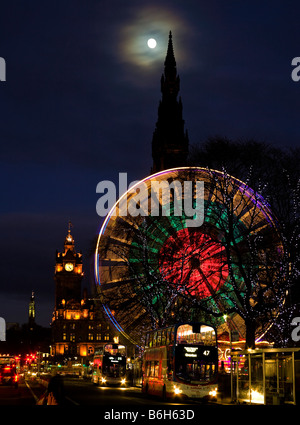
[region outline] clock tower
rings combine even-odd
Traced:
[[[64,243],[64,252],[56,252],[55,276],[54,277],[56,285],[55,288],[55,309],[59,308],[69,301],[80,302],[81,298],[81,285],[83,276],[82,267],[82,253],[77,253],[75,250],[74,240],[71,234],[71,223],[69,223],[68,233]]]
[[[76,252],[74,240],[71,231],[71,223],[69,223],[68,231],[64,243],[64,250],[56,253],[55,272],[54,276],[55,284],[55,306],[51,324],[52,334],[51,355],[61,362],[64,359],[70,359],[76,363],[92,358],[96,344],[108,341],[112,341],[112,333],[108,324],[106,324],[96,306],[95,300],[88,298],[87,289],[81,289],[83,277],[82,262],[82,253]]]

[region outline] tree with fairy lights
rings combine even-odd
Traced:
[[[242,180],[247,179],[247,184],[252,188],[263,195],[268,202],[273,213],[277,220],[284,252],[281,269],[284,275],[284,287],[286,291],[285,297],[278,299],[281,313],[276,315],[276,319],[269,333],[272,340],[279,346],[285,346],[290,342],[292,317],[300,316],[300,248],[299,242],[300,234],[300,175],[299,171],[300,155],[300,149],[275,147],[263,142],[255,140],[232,140],[222,137],[213,137],[198,145],[192,147],[189,162],[191,166],[200,163],[212,169],[220,169],[225,168],[227,172]]]

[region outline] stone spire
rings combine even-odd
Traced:
[[[180,79],[177,73],[176,63],[173,46],[172,34],[170,30],[167,52],[164,64],[164,72],[161,78],[161,88],[162,98],[159,103],[158,114],[158,118],[152,141],[152,153],[153,161],[152,174],[165,169],[180,167],[186,165],[189,144],[187,132],[184,129],[184,121],[182,117],[182,105],[181,98],[177,99],[180,87]]]

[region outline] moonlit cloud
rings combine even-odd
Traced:
[[[169,31],[172,31],[176,59],[182,63],[186,60],[188,54],[187,45],[184,50],[181,43],[183,38],[192,32],[192,28],[184,19],[179,11],[161,8],[155,7],[146,7],[141,10],[133,17],[132,21],[124,25],[120,35],[118,57],[123,63],[141,68],[152,68],[163,63],[167,49]],[[154,38],[157,42],[155,49],[149,49],[147,42],[149,38]]]

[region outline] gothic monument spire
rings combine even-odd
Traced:
[[[182,117],[182,105],[181,98],[177,99],[180,87],[180,79],[177,73],[176,63],[173,46],[172,35],[170,30],[167,53],[164,64],[164,72],[161,78],[161,88],[162,98],[159,104],[158,111],[158,118],[152,141],[152,152],[153,162],[152,173],[171,168],[185,166],[187,158],[189,141],[187,133],[184,129],[184,121]]]

